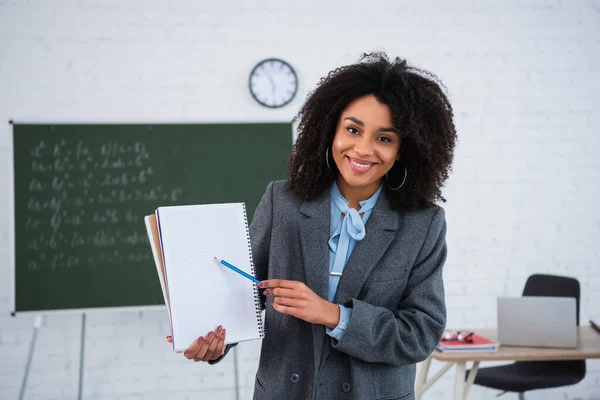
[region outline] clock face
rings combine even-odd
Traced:
[[[250,91],[255,100],[265,107],[274,108],[279,108],[289,103],[294,97],[298,88],[298,81],[296,73],[290,65],[284,61],[279,59],[268,59],[262,61],[256,65],[250,74],[249,83]]]

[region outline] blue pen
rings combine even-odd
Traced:
[[[225,261],[220,259],[216,257],[214,257],[215,260],[221,264],[227,267],[245,277],[251,280],[255,283],[258,284],[260,281],[247,273],[239,269]]]

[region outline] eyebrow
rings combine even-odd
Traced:
[[[349,120],[361,126],[362,127],[364,127],[364,122],[354,117],[350,116],[346,117],[343,119]],[[381,132],[390,132],[394,133],[399,134],[398,130],[396,128],[390,127],[383,127],[378,130]]]

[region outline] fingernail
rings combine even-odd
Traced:
[[[199,345],[200,344],[203,342],[203,337],[201,337],[203,336],[199,337],[197,341]]]
[[[222,329],[222,326],[218,326],[217,328],[217,332],[220,333],[221,333]]]
[[[213,332],[211,332],[207,335],[207,339],[210,339],[208,340],[212,339],[213,335],[214,335]]]
[[[256,285],[260,288],[264,288],[264,283],[262,282],[260,282]]]

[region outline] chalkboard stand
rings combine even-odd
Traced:
[[[235,398],[236,400],[240,400],[240,394],[239,373],[239,359],[238,350],[237,346],[233,348],[234,362],[234,368],[235,390]]]
[[[78,395],[78,400],[82,400],[83,379],[84,357],[85,340],[86,328],[86,314],[84,311],[82,314],[81,335],[80,358],[79,374]]]
[[[38,315],[34,321],[34,326],[33,335],[30,344],[28,356],[23,376],[19,394],[19,400],[23,400],[26,390],[30,370],[37,340],[38,334],[42,325],[43,317],[42,315]],[[84,358],[86,323],[86,314],[84,311],[82,314],[81,334],[79,376],[78,389],[78,400],[82,400],[83,378]],[[14,311],[10,315],[15,316]]]
[[[42,324],[42,316],[37,316],[34,322],[34,329],[32,338],[30,344],[29,352],[21,385],[19,396],[19,400],[22,400],[24,397],[32,360],[38,333],[39,329]],[[14,311],[12,314],[14,317]]]

